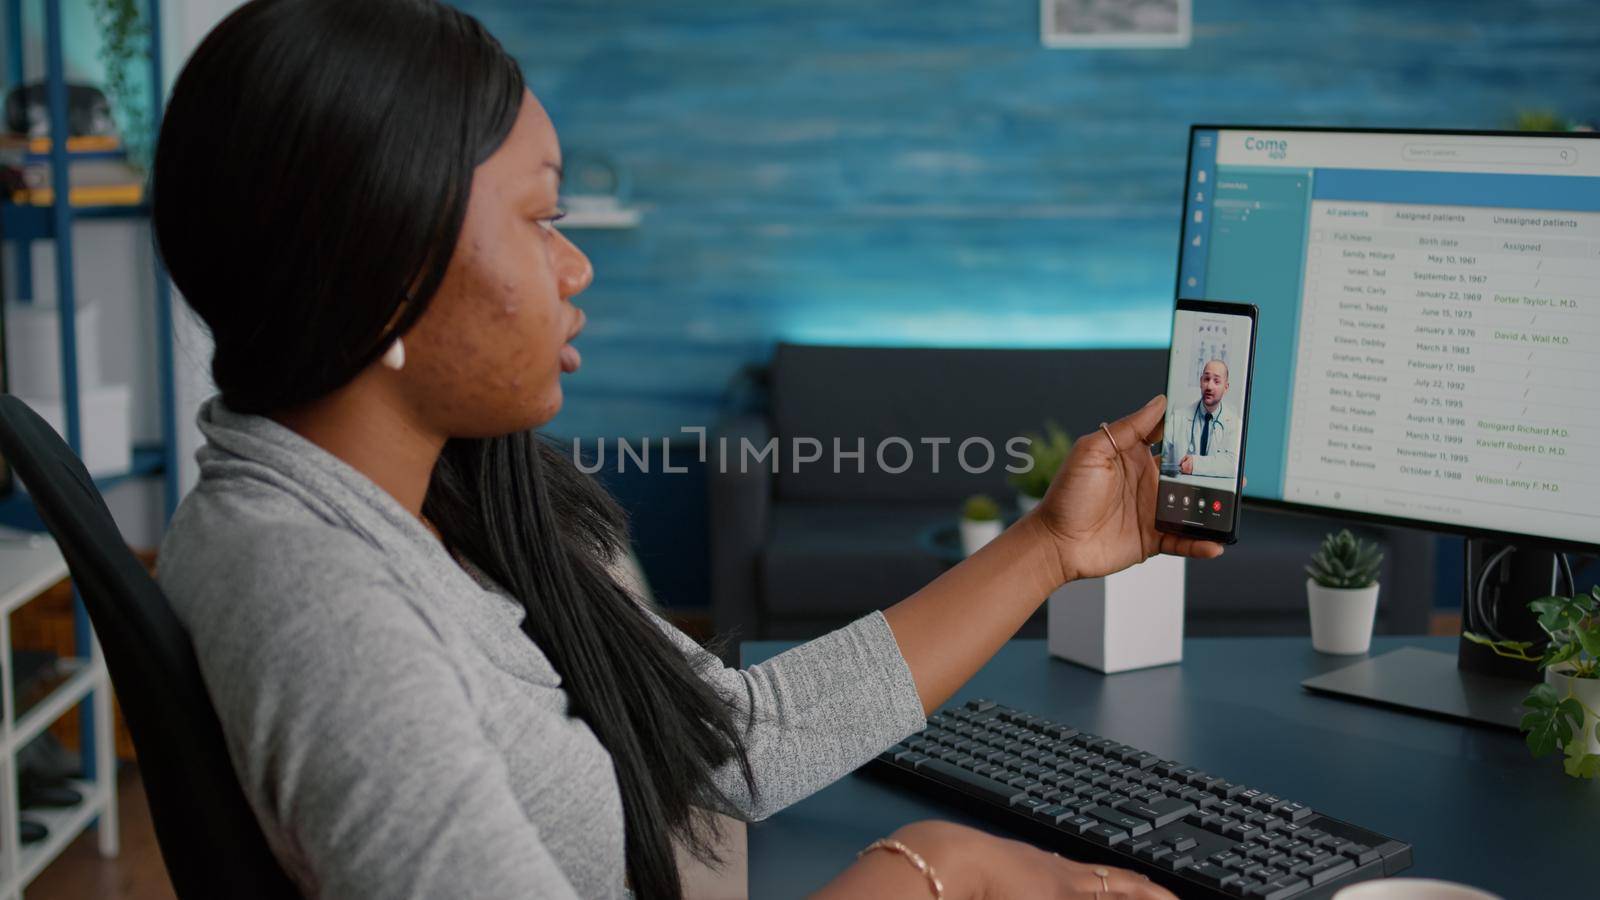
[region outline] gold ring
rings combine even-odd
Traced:
[[[1091,872],[1100,878],[1103,891],[1109,891],[1109,886],[1108,879],[1110,872],[1104,868],[1095,868]]]
[[[1114,451],[1120,454],[1120,448],[1114,438],[1106,422],[1100,423],[1100,428],[1106,435],[1113,445]]]

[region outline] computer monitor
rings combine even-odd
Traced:
[[[1600,143],[1594,135],[1217,126],[1191,129],[1177,280],[1178,297],[1251,302],[1260,308],[1245,493],[1246,502],[1469,536],[1462,608],[1465,627],[1515,639],[1541,639],[1525,602],[1573,586],[1563,551],[1600,551]],[[1345,682],[1363,686],[1367,699],[1514,726],[1523,688],[1496,689],[1473,672],[1536,678],[1532,666],[1499,660],[1483,648],[1462,642],[1456,683],[1457,659],[1437,653],[1435,677],[1427,677],[1417,658],[1374,658]]]
[[[1591,136],[1196,126],[1192,128],[1177,289],[1180,298],[1247,301],[1260,307],[1255,387],[1246,466],[1246,499],[1398,524],[1590,552],[1600,548],[1600,142]]]

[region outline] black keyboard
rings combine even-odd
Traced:
[[[1411,865],[1411,845],[1327,816],[1292,799],[1242,785],[1126,744],[984,700],[972,700],[929,717],[927,728],[877,757],[870,771],[961,804],[1071,859],[1108,863],[1142,873],[1182,897],[1211,897],[1316,900],[1352,883],[1395,874]]]

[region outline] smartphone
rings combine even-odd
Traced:
[[[1258,312],[1256,305],[1221,301],[1179,299],[1176,304],[1168,366],[1167,408],[1161,445],[1157,448],[1160,470],[1156,520],[1158,530],[1229,544],[1237,542]]]

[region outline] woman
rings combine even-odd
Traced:
[[[759,819],[839,777],[921,726],[1061,582],[1116,571],[1158,551],[1212,557],[1221,550],[1153,531],[1155,471],[1146,447],[1160,429],[1162,398],[1082,442],[1040,509],[970,560],[899,604],[747,671],[730,670],[640,605],[612,572],[625,535],[620,512],[598,487],[532,434],[561,408],[561,375],[577,371],[584,313],[571,303],[592,280],[589,262],[556,228],[561,153],[554,129],[513,62],[476,21],[433,0],[254,0],[230,16],[199,47],[174,86],[154,165],[154,219],[160,251],[177,285],[216,339],[212,369],[220,394],[202,408],[201,482],[176,515],[161,554],[161,580],[192,637],[242,785],[278,859],[310,896],[679,896],[673,841],[710,856],[705,809]],[[937,823],[918,823],[896,835],[944,880],[945,896],[1169,896],[1135,874],[1107,876],[1024,845]],[[823,894],[838,897],[915,896],[930,885],[903,853],[877,850],[851,865]]]

